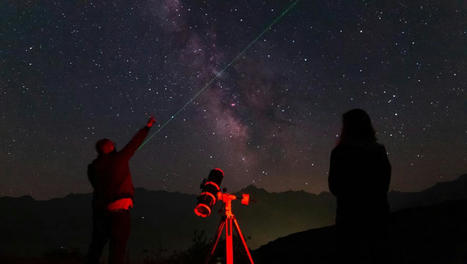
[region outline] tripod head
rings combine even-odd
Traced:
[[[217,231],[215,242],[211,251],[206,260],[205,264],[209,263],[209,261],[214,254],[216,248],[222,233],[223,228],[225,227],[226,233],[225,232],[226,240],[226,264],[233,264],[233,257],[234,253],[233,248],[233,231],[236,230],[241,240],[246,253],[250,262],[250,264],[254,264],[253,260],[236,218],[232,212],[232,201],[239,199],[243,205],[248,205],[250,197],[249,194],[243,194],[239,196],[232,194],[226,192],[228,191],[224,188],[222,192],[220,190],[217,194],[217,200],[224,202],[224,213]]]
[[[241,204],[247,206],[249,205],[250,195],[248,194],[242,194],[242,196],[237,196],[233,194],[227,193],[225,187],[223,191],[223,192],[218,191],[218,200],[223,202],[224,204],[224,210],[225,216],[230,217],[234,216],[233,215],[232,210],[232,201],[235,200],[239,199],[241,200]]]

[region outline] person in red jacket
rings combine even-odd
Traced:
[[[148,134],[149,130],[155,122],[155,118],[151,117],[144,128],[140,129],[137,133],[125,147],[119,151],[116,150],[114,142],[106,138],[99,140],[96,144],[96,149],[98,153],[98,157],[88,166],[88,178],[94,190],[92,203],[93,213],[93,222],[92,241],[88,252],[87,263],[99,263],[100,258],[105,245],[109,240],[109,263],[124,263],[127,242],[130,232],[130,210],[133,206],[134,188],[129,167],[129,161]]]

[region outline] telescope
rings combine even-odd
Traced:
[[[208,178],[203,180],[200,186],[201,193],[198,197],[198,202],[194,210],[195,214],[203,218],[207,217],[211,214],[212,208],[215,204],[217,200],[220,190],[220,186],[222,182],[224,176],[224,172],[218,168],[214,168],[209,174]]]
[[[207,179],[203,179],[200,186],[201,190],[201,193],[198,197],[198,202],[194,210],[195,214],[206,219],[211,213],[213,207],[219,199],[224,203],[224,212],[217,230],[214,244],[207,258],[205,263],[208,264],[214,254],[224,228],[225,226],[226,248],[226,264],[233,264],[233,229],[235,228],[241,240],[248,257],[251,264],[254,264],[253,260],[236,218],[232,211],[232,201],[239,199],[243,205],[248,205],[250,198],[249,194],[242,194],[241,198],[227,192],[225,188],[222,192],[220,188],[224,176],[224,172],[218,168],[214,168],[210,173]]]

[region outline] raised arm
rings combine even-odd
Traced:
[[[136,134],[124,148],[120,151],[123,155],[129,159],[132,157],[140,145],[141,145],[148,134],[149,131],[152,126],[156,121],[152,115],[151,117],[147,122],[146,126],[139,130]]]

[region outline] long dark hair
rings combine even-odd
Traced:
[[[343,124],[339,142],[338,144],[366,143],[375,143],[377,140],[375,135],[375,131],[372,125],[371,120],[368,114],[364,110],[360,109],[353,109],[343,114],[342,118]]]

